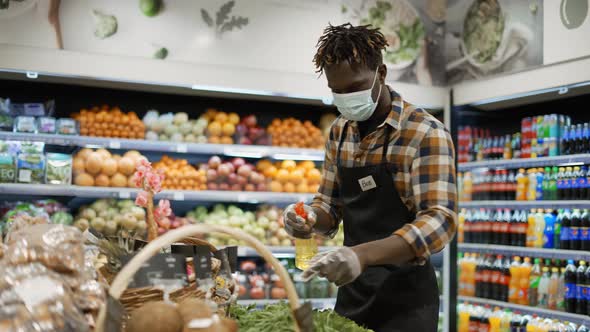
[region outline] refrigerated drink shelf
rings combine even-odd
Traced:
[[[473,252],[478,253],[511,256],[526,256],[565,260],[571,259],[576,260],[590,260],[590,252],[588,251],[574,250],[552,249],[524,247],[501,245],[497,245],[474,243],[458,243],[457,246],[459,251]]]
[[[463,296],[458,296],[458,301],[481,305],[485,306],[486,305],[493,307],[507,308],[513,311],[519,311],[524,314],[535,315],[546,317],[553,319],[558,319],[558,320],[571,322],[579,325],[582,324],[588,325],[590,322],[590,316],[582,315],[547,309],[534,307],[487,299],[475,297]]]
[[[487,200],[483,200],[479,201],[475,201],[459,202],[459,208],[496,208],[519,209],[535,209],[539,208],[548,209],[571,208],[590,208],[590,200],[558,200],[524,201]]]
[[[585,164],[590,163],[590,154],[574,154],[572,155],[568,155],[548,157],[530,158],[507,159],[491,160],[461,163],[458,164],[458,171],[468,171],[480,168],[510,168],[508,169],[523,168],[541,167],[550,166],[567,166],[573,164]]]

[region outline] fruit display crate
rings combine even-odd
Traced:
[[[311,302],[313,309],[333,309],[336,302],[336,298],[312,298],[310,299],[301,299],[301,301],[306,302]],[[246,305],[244,306],[253,305],[258,308],[262,308],[267,305],[276,304],[287,301],[286,300],[270,299],[264,299],[254,300],[248,299],[250,300],[239,300],[236,302],[240,305]]]
[[[162,141],[153,141],[134,139],[104,138],[84,136],[63,135],[49,134],[36,134],[5,132],[0,132],[0,140],[27,141],[43,142],[52,145],[71,146],[114,149],[131,150],[172,153],[185,153],[205,155],[220,155],[236,157],[253,158],[270,158],[278,160],[300,160],[323,161],[324,157],[324,150],[301,148],[291,148],[271,146],[242,145],[236,144],[211,144],[189,143]]]
[[[459,208],[502,208],[513,209],[534,209],[539,208],[548,209],[571,208],[590,208],[590,200],[556,200],[534,201],[523,201],[501,200],[484,200],[480,201],[475,201],[459,202]]]
[[[161,198],[178,201],[215,202],[238,203],[257,203],[280,204],[287,204],[299,201],[310,202],[314,194],[294,193],[256,192],[234,191],[211,191],[207,190],[201,191],[165,190],[155,196],[157,200]],[[20,184],[6,183],[0,185],[0,195],[24,195],[33,196],[37,195],[48,196],[65,196],[95,198],[116,198],[125,199],[134,198],[139,190],[131,188],[91,187],[38,184]]]
[[[583,324],[587,325],[590,324],[590,316],[570,313],[559,311],[516,304],[505,302],[475,297],[463,296],[458,296],[458,302],[466,302],[483,306],[488,305],[492,307],[508,308],[514,311],[519,311],[524,314],[537,315],[574,323],[579,325]]]
[[[458,171],[468,171],[480,168],[508,168],[512,169],[517,168],[525,168],[551,166],[568,166],[565,164],[582,163],[590,163],[590,154],[574,154],[572,155],[556,156],[550,157],[528,158],[489,160],[472,162],[460,163],[458,165]]]
[[[512,246],[471,243],[458,243],[457,247],[459,251],[474,252],[485,254],[494,254],[526,256],[530,256],[554,259],[566,260],[570,259],[579,260],[590,260],[590,251],[555,249],[536,248]]]

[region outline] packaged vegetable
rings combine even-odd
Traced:
[[[46,170],[45,183],[50,184],[56,184],[67,185],[71,184],[72,164],[72,156],[67,154],[55,153],[47,153],[46,158],[46,164],[47,162]]]
[[[17,183],[43,183],[44,179],[45,167],[45,158],[42,154],[26,153],[20,153],[17,158]]]
[[[50,134],[54,134],[56,131],[56,119],[52,117],[39,117],[37,120],[37,125],[38,133]]]
[[[7,247],[5,253],[7,262],[13,265],[34,262],[39,262],[51,269],[57,272],[69,273],[82,270],[84,266],[84,260],[83,237],[82,233],[74,227],[62,225],[42,224],[28,227],[25,229],[11,233],[6,243]]]
[[[15,121],[14,124],[14,132],[29,133],[34,133],[37,131],[37,127],[35,119],[33,116],[18,116]]]
[[[12,266],[4,264],[0,265],[0,325],[3,331],[34,331],[43,332],[55,331],[60,332],[89,331],[89,327],[82,310],[77,306],[74,291],[70,288],[61,275],[52,271],[37,263]]]
[[[45,143],[43,142],[20,142],[16,141],[18,142],[14,142],[14,147],[11,149],[13,150],[15,154],[22,153],[38,154],[42,154],[44,150]]]
[[[7,153],[0,153],[0,183],[14,183],[16,178],[16,169],[15,160],[14,156]]]
[[[63,135],[77,135],[79,132],[79,126],[77,121],[73,119],[69,118],[64,118],[57,120],[57,133]]]
[[[12,131],[13,129],[13,117],[11,116],[10,109],[10,99],[4,99],[0,98],[0,131]]]

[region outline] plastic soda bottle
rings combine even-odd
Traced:
[[[521,201],[527,200],[528,179],[526,175],[525,174],[525,170],[521,168],[521,170],[520,168],[516,177],[517,186],[516,191],[516,200]]]
[[[586,275],[585,277],[586,269],[586,261],[581,260],[578,267],[576,271],[576,313],[579,314],[585,315],[587,310],[586,283]]]
[[[553,249],[554,247],[554,230],[556,217],[552,212],[551,210],[547,210],[544,216],[545,226],[543,239],[543,243],[542,247],[545,248]]]
[[[518,297],[520,282],[520,270],[521,260],[519,256],[515,256],[510,266],[510,270],[511,278],[509,285],[509,290],[508,299],[510,303],[518,303]]]
[[[546,266],[542,268],[542,275],[539,283],[538,292],[538,297],[537,306],[543,308],[547,308],[548,304],[549,296],[549,285],[550,279],[549,268]]]
[[[559,286],[559,277],[558,268],[554,267],[550,270],[552,271],[549,283],[548,292],[548,299],[547,308],[552,310],[556,310],[557,308],[557,302]]]
[[[471,201],[472,199],[473,185],[473,181],[471,172],[465,172],[463,179],[463,201]]]
[[[529,257],[525,257],[523,262],[520,267],[520,278],[519,283],[518,300],[518,304],[524,305],[528,305],[528,294],[530,279],[531,270],[532,268]]]
[[[528,200],[533,202],[536,198],[536,193],[537,177],[536,170],[537,169],[534,168],[527,170],[528,178],[527,199]]]
[[[537,168],[536,175],[537,175],[535,193],[535,200],[540,201],[544,199],[543,194],[543,190],[544,172],[543,168]]]
[[[526,247],[534,247],[535,245],[535,229],[536,213],[536,209],[531,209],[528,215],[527,220],[527,224]]]
[[[530,274],[529,281],[529,293],[528,291],[529,299],[529,306],[537,306],[538,302],[538,294],[539,286],[542,274],[540,263],[540,259],[536,258]]]
[[[561,267],[560,270],[559,282],[558,289],[557,306],[557,310],[564,311],[565,311],[565,278],[564,280],[565,272],[565,267]]]
[[[570,313],[576,313],[576,284],[577,280],[576,275],[576,268],[573,260],[568,260],[568,264],[566,267],[564,275],[565,287],[565,310]]]

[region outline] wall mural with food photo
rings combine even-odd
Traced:
[[[388,68],[388,75],[391,79],[424,85],[445,85],[444,60],[444,41],[447,0],[342,0],[341,12],[343,21],[351,22],[353,24],[371,25],[380,28],[387,39],[389,45],[384,54],[384,61]]]
[[[543,64],[543,0],[448,0],[445,44],[447,83],[452,84],[466,80],[479,79],[489,76],[529,69]]]

